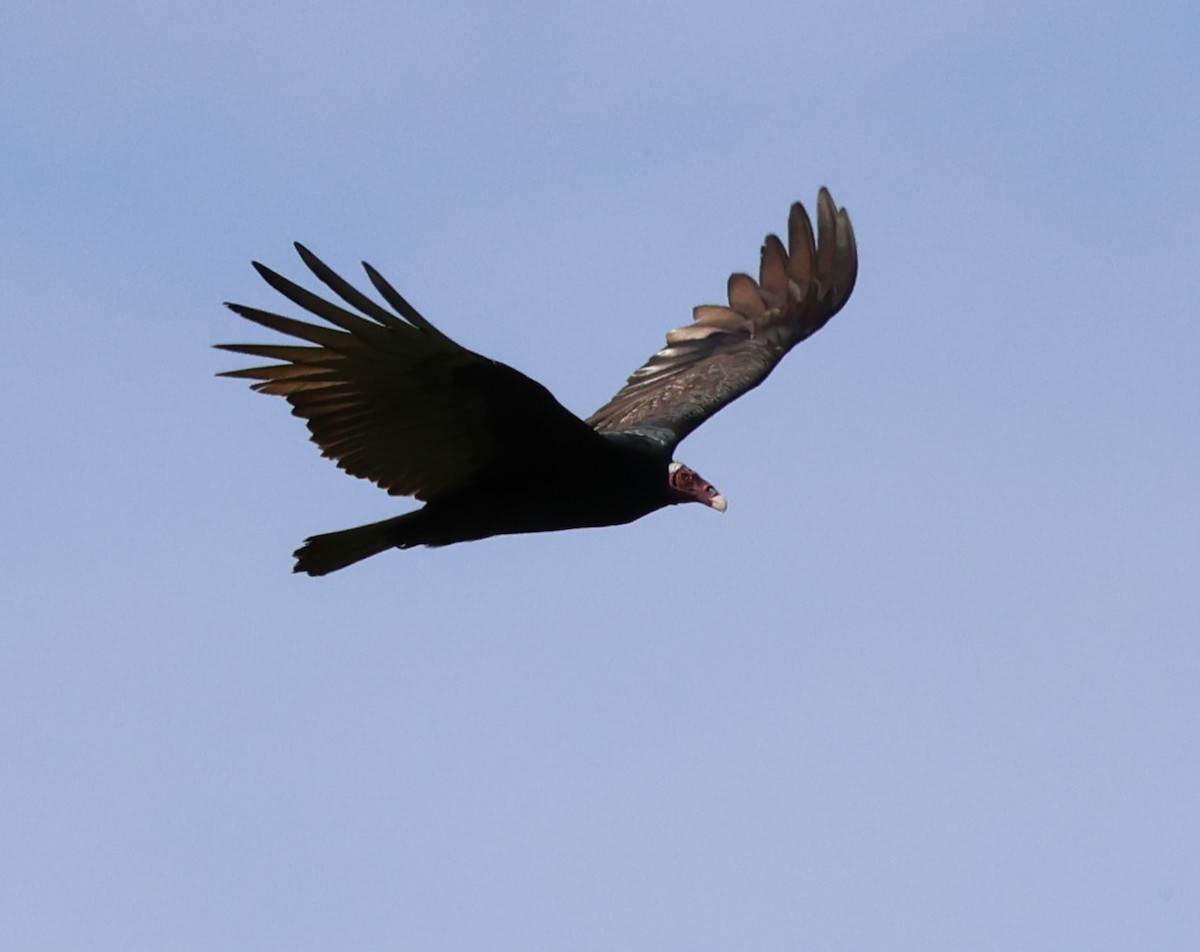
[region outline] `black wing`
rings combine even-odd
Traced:
[[[706,305],[694,308],[694,323],[667,333],[667,344],[631,376],[624,387],[586,421],[598,430],[616,430],[639,426],[670,430],[676,443],[734,399],[761,383],[791,348],[821,328],[844,305],[854,287],[857,271],[857,251],[851,223],[845,209],[837,209],[827,189],[821,188],[818,200],[818,241],[802,203],[793,203],[788,221],[788,251],[774,234],[768,235],[762,249],[759,282],[742,273],[732,274],[728,283],[729,307]]]
[[[284,396],[307,424],[322,453],[351,475],[368,479],[394,495],[411,495],[426,501],[460,488],[492,471],[512,475],[573,465],[604,449],[604,441],[585,423],[562,406],[546,388],[512,368],[461,347],[430,324],[369,265],[363,264],[373,285],[395,312],[389,311],[345,281],[302,245],[295,245],[308,269],[358,314],[310,292],[255,261],[254,266],[267,283],[291,301],[332,325],[309,323],[238,304],[226,305],[245,318],[313,345],[218,344],[223,350],[279,361],[270,365],[226,372],[222,376],[253,379],[256,391]]]

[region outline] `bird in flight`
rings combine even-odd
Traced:
[[[325,299],[256,262],[252,265],[273,289],[324,323],[304,321],[243,305],[227,304],[238,315],[305,344],[218,344],[219,349],[275,362],[220,375],[253,380],[252,389],[284,397],[307,425],[323,454],[352,476],[368,479],[392,495],[414,496],[424,507],[368,525],[312,536],[295,553],[295,571],[321,576],[392,548],[447,545],[496,535],[625,524],[669,505],[696,501],[724,513],[727,501],[710,482],[673,457],[676,446],[694,429],[733,400],[762,382],[790,349],[821,328],[848,301],[857,277],[857,251],[850,218],[823,187],[818,195],[816,236],[803,204],[791,205],[787,247],[772,233],[762,246],[759,280],[738,272],[728,278],[728,306],[696,306],[692,323],[668,332],[665,346],[634,372],[612,399],[585,420],[568,411],[544,386],[509,366],[466,349],[433,326],[368,263],[362,266],[387,308],[349,284],[300,243],[295,246],[304,264],[342,303]]]

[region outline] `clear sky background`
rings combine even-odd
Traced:
[[[1200,13],[1194,3],[733,3],[214,3],[17,3],[0,30],[0,396],[4,433],[0,647],[0,948],[8,950],[929,950],[1200,949]],[[323,461],[286,405],[212,374],[243,363],[211,343],[269,339],[219,303],[282,304],[248,267],[253,257],[297,278],[296,238],[351,276],[367,258],[448,334],[539,379],[582,416],[604,402],[696,304],[721,300],[729,271],[756,269],[760,241],[824,183],[853,214],[863,265],[848,308],[755,390],[691,436],[678,454],[730,497],[728,514],[682,506],[628,526],[389,553],[325,580],[292,576],[290,552],[307,535],[381,518],[407,507]]]

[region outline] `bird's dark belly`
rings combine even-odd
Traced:
[[[667,504],[663,496],[620,481],[610,482],[583,479],[547,482],[528,481],[507,485],[494,483],[485,487],[478,487],[429,502],[422,511],[429,544],[437,545],[501,535],[616,525],[631,522]]]
[[[499,505],[490,510],[498,526],[497,533],[543,531],[624,524],[635,520],[659,508],[661,504],[638,497],[593,487],[573,486],[555,486],[532,492],[526,490],[498,500]]]

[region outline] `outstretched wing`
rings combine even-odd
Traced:
[[[610,401],[586,421],[599,431],[651,426],[671,432],[676,443],[726,405],[764,380],[789,349],[821,328],[844,305],[854,287],[857,271],[857,253],[851,222],[845,209],[837,209],[827,189],[819,192],[817,241],[804,205],[792,204],[788,225],[788,250],[773,233],[767,237],[762,249],[759,282],[742,273],[732,274],[728,283],[729,306],[704,305],[694,309],[694,323],[667,333],[667,346],[652,356]]]
[[[295,246],[312,273],[358,314],[312,293],[255,261],[254,267],[273,289],[328,324],[309,323],[239,304],[226,305],[249,320],[309,344],[218,344],[218,348],[279,362],[225,373],[221,376],[254,379],[253,390],[285,397],[306,423],[323,454],[351,475],[368,479],[394,495],[411,495],[423,500],[445,495],[489,473],[519,474],[569,464],[600,450],[603,440],[586,424],[559,404],[546,388],[512,368],[465,349],[437,330],[369,265],[363,264],[372,284],[394,311],[388,310],[344,280],[301,244]]]

